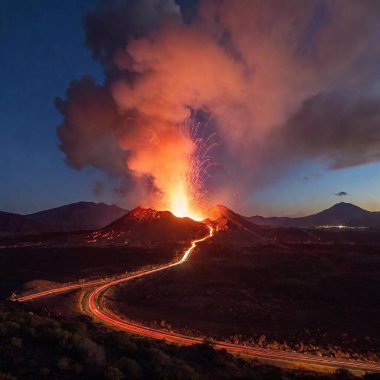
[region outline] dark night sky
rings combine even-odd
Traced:
[[[100,195],[96,195],[93,190],[95,183],[106,178],[102,172],[90,168],[80,171],[74,170],[65,163],[65,156],[58,148],[59,142],[56,132],[57,127],[62,121],[62,117],[56,109],[54,103],[56,96],[64,97],[68,82],[85,74],[92,75],[99,83],[103,81],[102,67],[92,60],[90,52],[85,48],[82,16],[90,9],[94,8],[98,2],[94,0],[69,1],[55,0],[2,0],[0,4],[0,62],[1,66],[0,115],[1,140],[0,161],[0,210],[23,213],[31,212],[81,200],[92,200],[129,206],[117,198],[112,185]],[[376,162],[333,171],[327,170],[320,161],[306,160],[297,164],[289,175],[253,193],[248,202],[256,205],[250,211],[269,215],[278,214],[299,215],[314,211],[342,200],[334,194],[341,190],[349,194],[342,199],[373,210],[380,209],[379,192],[380,187],[379,164]],[[324,15],[320,14],[316,22],[310,26],[310,33],[301,49],[307,49],[319,27],[324,24]],[[380,88],[379,83],[374,83],[375,90]]]
[[[64,95],[68,81],[88,73],[102,80],[102,72],[99,66],[91,60],[90,54],[84,47],[84,38],[81,18],[86,9],[95,5],[96,1],[69,1],[51,0],[23,1],[5,0],[0,3],[0,26],[1,66],[0,117],[2,148],[0,155],[0,209],[18,212],[28,212],[83,199],[93,199],[92,187],[94,181],[101,175],[91,170],[85,172],[78,172],[68,168],[64,161],[64,156],[59,150],[56,129],[62,119],[54,105],[55,97]]]

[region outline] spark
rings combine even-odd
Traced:
[[[214,141],[215,137],[215,133],[208,133],[207,128],[210,118],[206,123],[198,122],[194,116],[188,118],[177,126],[185,141],[191,142],[192,148],[189,153],[187,159],[186,171],[180,175],[177,182],[169,191],[170,204],[169,209],[173,214],[179,217],[189,217],[195,220],[201,220],[205,218],[202,212],[203,206],[207,200],[208,192],[205,187],[206,182],[210,178],[209,169],[216,164],[210,154],[213,148],[217,145]]]

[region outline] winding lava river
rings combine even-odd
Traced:
[[[101,306],[101,298],[105,291],[111,287],[119,284],[156,273],[185,263],[199,243],[203,242],[211,238],[214,234],[215,230],[209,226],[209,234],[202,238],[191,241],[191,246],[185,251],[182,257],[179,261],[162,266],[158,268],[148,270],[112,281],[99,280],[84,284],[77,284],[36,293],[21,297],[18,297],[15,301],[23,302],[50,295],[61,293],[80,288],[97,286],[89,295],[85,300],[85,307],[91,314],[104,323],[114,328],[133,334],[138,334],[147,337],[173,343],[184,345],[188,345],[199,344],[205,341],[201,338],[193,337],[146,327],[140,324],[124,320],[110,311]],[[217,349],[224,349],[231,353],[259,359],[271,364],[293,364],[296,366],[309,367],[330,370],[339,368],[343,368],[358,372],[380,372],[380,363],[322,357],[302,354],[298,353],[246,346],[219,341],[213,341],[213,347]]]

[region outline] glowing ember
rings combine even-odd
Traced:
[[[154,197],[143,201],[155,210],[168,210],[178,217],[189,217],[195,220],[203,220],[204,216],[202,210],[206,209],[207,193],[205,184],[209,176],[208,169],[214,164],[209,154],[210,150],[216,145],[212,142],[214,134],[207,133],[207,125],[196,121],[192,118],[188,118],[184,121],[176,124],[164,124],[157,128],[146,127],[144,136],[138,148],[131,153],[128,159],[127,164],[137,177],[152,179],[152,183],[156,191],[152,192]]]
[[[205,217],[202,211],[206,198],[207,193],[204,188],[204,184],[208,177],[208,170],[214,163],[208,154],[215,145],[212,141],[214,137],[214,134],[205,137],[202,129],[203,124],[194,120],[193,118],[187,118],[179,127],[181,135],[187,143],[191,145],[191,149],[187,150],[188,154],[185,157],[185,170],[177,176],[177,181],[166,188],[166,192],[168,201],[168,210],[178,217],[189,217],[195,220],[203,220]]]

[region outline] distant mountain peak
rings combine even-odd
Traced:
[[[368,214],[370,212],[361,208],[360,207],[353,204],[344,202],[340,202],[332,206],[331,207],[316,214],[314,215],[328,215],[336,217],[349,218],[354,218]]]
[[[81,202],[73,203],[34,213],[26,216],[29,218],[55,227],[56,230],[61,230],[65,231],[74,230],[91,230],[101,228],[124,215],[128,212],[127,211],[115,205],[108,205],[104,203],[87,202],[83,201]]]
[[[329,209],[344,210],[357,210],[368,211],[358,206],[351,203],[345,202],[339,202],[329,208]]]
[[[380,226],[380,218],[379,213],[369,211],[351,203],[343,202],[339,202],[331,207],[312,215],[301,217],[292,218],[284,217],[273,217],[267,218],[256,216],[245,218],[253,223],[257,223],[263,225],[270,225],[292,227],[290,226],[299,227],[335,226],[343,225],[345,226],[364,227],[376,227]]]
[[[37,234],[41,233],[50,232],[52,231],[52,227],[38,221],[32,220],[25,216],[17,214],[0,211],[0,236],[15,235]]]

